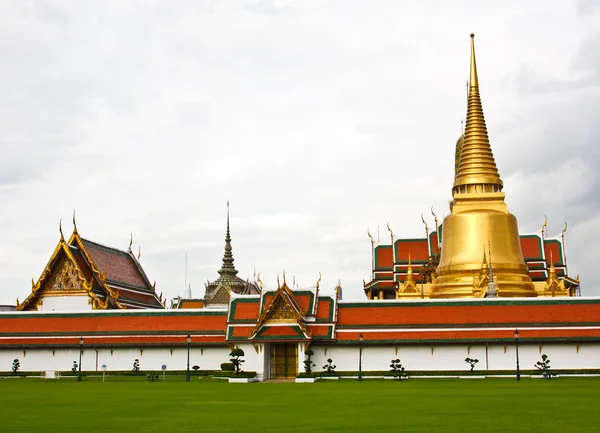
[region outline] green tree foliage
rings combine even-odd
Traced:
[[[135,359],[133,363],[133,366],[132,371],[135,372],[139,372],[140,368],[140,366],[139,359]]]
[[[78,370],[78,365],[77,361],[73,361],[73,365],[71,369],[72,372],[77,372]]]
[[[16,373],[18,371],[20,367],[20,363],[19,359],[14,359],[13,363],[12,364],[12,371]]]

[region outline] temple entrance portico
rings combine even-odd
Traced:
[[[269,353],[270,359],[269,368],[270,366],[269,378],[274,379],[284,379],[295,378],[298,373],[298,347],[297,343],[271,343]]]

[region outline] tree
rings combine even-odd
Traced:
[[[12,364],[12,371],[15,373],[19,370],[20,366],[20,364],[19,359],[14,359],[13,363]]]
[[[312,367],[316,367],[316,363],[315,365],[311,360],[311,356],[313,356],[315,352],[311,349],[307,349],[304,354],[308,357],[307,358],[304,362],[304,368],[306,373],[309,374],[312,372]]]
[[[241,368],[241,364],[245,362],[246,361],[240,358],[244,355],[244,351],[240,348],[236,348],[231,351],[230,356],[231,357],[230,362],[233,364],[236,375],[239,375],[241,371],[242,372]]]
[[[391,370],[390,370],[393,374],[394,378],[398,379],[402,379],[407,377],[407,374],[405,373],[405,369],[402,365],[400,359],[393,359],[390,364]]]
[[[71,371],[73,372],[77,372],[78,370],[78,365],[77,361],[73,361],[73,365]]]
[[[543,373],[543,377],[551,381],[551,377],[555,375],[549,370],[551,369],[550,364],[550,360],[546,354],[543,354],[542,357],[541,361],[538,361],[534,366]]]
[[[467,357],[465,360],[466,363],[470,364],[470,370],[471,372],[475,369],[474,368],[479,361],[478,359],[474,359]]]
[[[200,368],[200,366],[196,365],[195,365],[191,368],[195,371],[198,371]]]
[[[140,368],[140,366],[139,359],[135,359],[133,363],[133,366],[132,371],[135,372],[139,372]]]
[[[331,373],[335,372],[335,369],[337,366],[333,364],[333,362],[331,358],[330,358],[328,359],[327,360],[327,364],[326,364],[322,367],[327,373]]]

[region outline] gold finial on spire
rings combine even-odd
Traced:
[[[62,217],[59,222],[60,241],[61,242],[65,242],[65,240],[62,229]]]
[[[479,86],[478,79],[476,64],[475,52],[474,43],[474,33],[470,33],[471,41],[471,56],[470,71],[469,86],[470,88]]]
[[[133,240],[132,233],[130,233],[130,242],[128,247],[129,251],[131,251]]]
[[[73,218],[72,218],[74,229],[73,233],[76,234],[78,234],[76,223],[76,210],[74,210],[73,213]]]
[[[257,275],[256,281],[258,284],[262,292],[263,286],[263,284],[260,278],[260,271]]]
[[[408,260],[407,279],[408,281],[409,279],[412,283],[414,280],[413,275],[413,271],[411,261],[411,255],[409,252]]]
[[[459,187],[474,185],[491,186],[493,192],[500,192],[504,184],[499,175],[490,145],[480,96],[474,44],[474,34],[471,34],[471,50],[470,73],[468,103],[466,124],[459,162],[456,172],[453,188],[454,193],[473,192],[468,190],[463,190]]]
[[[277,284],[279,290],[280,287],[280,283],[279,274],[277,274]]]
[[[387,228],[389,232],[391,237],[391,242],[393,246],[394,243],[394,235],[392,229],[391,230],[390,225],[388,221],[387,223]]]
[[[550,282],[558,278],[557,277],[556,271],[554,266],[553,257],[553,253],[551,249],[550,252],[550,265],[548,275],[548,282]]]
[[[316,287],[318,291],[320,284],[322,277],[321,272],[319,272],[319,277],[316,283]]]
[[[138,251],[137,258],[139,261],[141,254],[141,246],[138,246]]]

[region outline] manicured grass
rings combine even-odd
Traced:
[[[194,378],[186,384],[181,377],[168,377],[166,382],[152,383],[140,378],[108,378],[104,384],[97,378],[85,378],[80,384],[73,379],[50,380],[28,379],[0,379],[0,431],[90,432],[107,431],[144,431],[159,432],[182,431],[304,431],[452,431],[566,432],[597,431],[600,415],[597,404],[600,398],[600,380],[593,378],[524,379],[520,382],[510,379],[457,380],[431,379],[412,379],[404,381],[379,380],[358,382],[353,380],[322,380],[313,384],[273,383],[230,384],[220,380]]]

